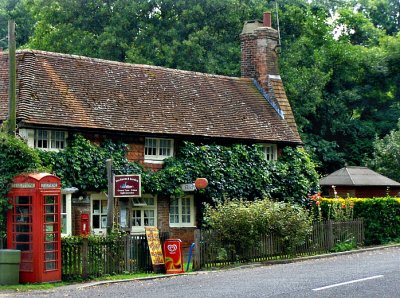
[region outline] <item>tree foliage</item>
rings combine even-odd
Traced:
[[[337,0],[333,1],[317,0],[283,0],[266,2],[262,0],[150,0],[139,0],[135,1],[119,0],[102,1],[98,0],[53,1],[39,0],[0,0],[0,43],[4,46],[6,31],[5,19],[11,17],[17,19],[17,41],[19,46],[135,63],[143,63],[188,70],[238,76],[240,72],[240,52],[239,37],[244,21],[261,18],[263,11],[270,10],[274,13],[273,26],[277,28],[275,14],[277,6],[279,11],[281,46],[281,74],[303,139],[319,162],[320,172],[327,173],[346,165],[362,165],[365,159],[371,157],[375,135],[382,137],[394,128],[400,113],[399,29],[400,19],[398,0]]]
[[[370,159],[368,164],[371,168],[380,173],[396,181],[400,181],[400,174],[399,170],[400,164],[400,123],[399,121],[397,130],[393,130],[387,135],[382,138],[378,138],[374,141],[374,145],[373,158]]]

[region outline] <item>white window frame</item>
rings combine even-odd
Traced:
[[[19,135],[27,142],[28,146],[32,148],[36,148],[41,150],[54,151],[58,151],[62,150],[66,147],[67,143],[66,141],[68,136],[68,132],[62,130],[40,129],[35,129],[19,128]],[[46,132],[47,136],[46,138],[47,144],[44,148],[43,146],[38,146],[39,141],[38,138],[39,131]],[[60,133],[65,134],[62,140],[60,139],[56,140],[54,136],[58,136],[56,135]],[[57,146],[55,142],[62,142],[62,146]],[[53,146],[53,141],[55,143]]]
[[[96,193],[90,195],[90,221],[91,231],[93,234],[100,235],[104,235],[106,234],[107,216],[107,198],[105,194],[106,193]],[[99,210],[94,210],[95,201],[99,201]],[[99,227],[94,228],[95,217],[98,218]]]
[[[131,233],[136,234],[144,234],[145,232],[145,211],[153,211],[154,213],[154,224],[151,226],[157,226],[157,196],[155,195],[147,194],[143,194],[141,198],[136,198],[132,199],[133,201],[131,210],[130,221]],[[136,211],[140,211],[141,220],[140,218],[141,225],[139,226],[134,226],[133,224],[134,216],[134,212]],[[152,198],[154,203],[153,205],[135,206],[134,203],[136,201],[142,201],[148,203],[148,199],[149,199]]]
[[[68,236],[72,235],[72,207],[71,209],[72,194],[70,193],[63,193],[61,197],[61,225],[63,222],[63,217],[65,217],[65,229],[63,234],[62,227],[61,230],[61,236]],[[65,210],[64,208],[65,205]]]
[[[159,138],[145,138],[144,154],[145,162],[161,162],[165,159],[173,156],[174,154],[174,141],[173,139]],[[169,148],[165,148],[169,150],[169,155],[162,154],[161,151],[162,149],[160,145],[161,141],[166,141],[170,142],[170,144]],[[147,142],[151,142],[149,141],[154,141],[155,143],[155,147],[151,147],[155,149],[155,154],[149,154],[148,149]]]
[[[277,145],[275,144],[262,144],[263,148],[263,151],[265,160],[270,161],[278,160],[277,159]]]
[[[170,227],[195,227],[195,214],[194,195],[183,195],[185,196],[177,197],[171,197],[169,212],[169,223]],[[183,216],[186,214],[183,214],[183,208],[182,201],[185,200],[189,200],[189,212],[190,220],[185,222],[183,222]],[[173,206],[177,206],[178,212],[177,214],[173,213],[172,212],[172,208]],[[178,222],[171,222],[172,217],[177,215],[178,217]]]
[[[63,150],[66,146],[67,133],[68,132],[59,130],[41,129],[35,129],[34,140],[34,147],[43,150],[47,150],[56,151]],[[42,145],[41,143],[39,147],[39,141],[46,141],[46,146]],[[41,139],[39,139],[39,135],[42,135]],[[44,132],[46,135],[46,137],[43,137]],[[59,134],[63,135],[60,139]]]

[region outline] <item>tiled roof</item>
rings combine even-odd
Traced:
[[[293,131],[291,115],[287,120],[281,118],[255,87],[251,79],[229,77],[143,65],[130,64],[70,55],[28,50],[17,51],[17,117],[26,125],[45,125],[57,127],[73,127],[79,129],[89,128],[122,132],[168,135],[189,135],[209,137],[242,139],[258,141],[301,143],[297,130]],[[0,66],[0,119],[6,119],[8,110],[7,103],[7,76],[6,55],[4,55]]]
[[[324,178],[320,179],[320,185],[323,186],[339,185],[344,186],[344,185],[349,186],[400,186],[400,183],[371,170],[371,169],[364,167],[349,166],[340,169],[336,171]]]

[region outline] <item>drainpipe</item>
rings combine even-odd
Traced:
[[[9,91],[8,89],[9,95],[9,108],[8,129],[8,133],[15,136],[16,130],[16,50],[15,27],[15,21],[9,19],[8,24],[8,40],[9,50],[8,48],[9,56]]]

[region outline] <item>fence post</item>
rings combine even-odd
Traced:
[[[88,240],[86,237],[82,239],[82,276],[83,278],[87,278],[88,276]]]
[[[201,252],[202,248],[200,243],[201,237],[201,231],[200,229],[196,229],[194,232],[194,238],[195,244],[193,256],[193,269],[196,270],[200,270],[201,268]]]
[[[333,227],[332,220],[327,220],[326,230],[327,240],[327,246],[328,250],[331,250],[334,246],[334,242]]]

